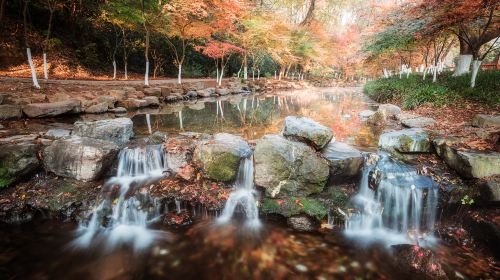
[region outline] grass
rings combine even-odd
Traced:
[[[389,102],[402,104],[405,109],[412,109],[423,104],[431,104],[438,105],[451,104],[458,102],[462,99],[470,100],[494,106],[500,105],[500,71],[483,71],[478,74],[475,88],[470,88],[470,75],[466,75],[459,77],[452,77],[451,73],[444,73],[439,76],[436,83],[432,83],[432,76],[428,76],[424,82],[420,74],[413,74],[406,78],[405,76],[400,80],[398,75],[387,79],[383,78],[366,83],[364,87],[364,92],[370,97],[376,101],[382,103]]]

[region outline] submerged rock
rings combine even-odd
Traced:
[[[51,145],[43,149],[43,160],[45,169],[60,176],[72,178],[85,181],[98,179],[114,161],[119,148],[115,143],[107,141],[85,137],[73,137],[66,139],[54,140]]]
[[[306,232],[310,232],[316,230],[318,227],[318,222],[306,215],[296,215],[298,216],[293,216],[288,218],[287,221],[288,226],[298,231]]]
[[[403,272],[409,273],[412,279],[448,279],[448,278],[434,254],[431,250],[416,245],[406,244],[400,244],[391,246],[394,256],[396,262]]]
[[[34,103],[23,106],[23,111],[28,117],[33,118],[49,117],[63,114],[72,113],[81,113],[81,102],[77,100],[68,100],[64,101],[49,103]]]
[[[330,162],[330,178],[335,179],[340,179],[352,177],[359,175],[359,173],[363,164],[363,158],[362,153],[358,150],[347,144],[340,142],[334,141],[336,142],[331,142],[324,148],[322,152],[324,157]]]
[[[328,161],[317,154],[315,150],[303,143],[292,141],[278,135],[267,135],[260,139],[257,143],[254,154],[255,164],[255,183],[259,186],[266,188],[266,195],[270,197],[287,197],[291,195],[308,195],[313,193],[317,193],[322,191],[328,179],[329,171]]]
[[[35,144],[34,141],[23,141],[18,143],[8,143],[0,145],[0,188],[5,187],[17,181],[17,180],[25,178],[40,167],[40,163],[37,157],[39,148],[39,145]]]
[[[411,129],[406,129],[402,130],[383,133],[380,137],[378,146],[382,149],[388,151],[396,151],[402,153],[426,153],[431,152],[431,144],[428,133],[422,129],[416,128]]]
[[[129,118],[117,118],[115,119],[111,119],[88,122],[79,121],[75,122],[73,131],[72,135],[92,138],[104,140],[111,141],[119,145],[126,144],[133,135],[133,121]]]
[[[0,120],[7,120],[14,119],[18,119],[22,117],[22,113],[21,106],[17,105],[0,105]]]
[[[500,127],[500,116],[490,115],[481,114],[477,114],[473,119],[472,122],[472,126],[484,128],[489,127]]]
[[[247,142],[241,137],[225,133],[220,133],[214,135],[211,139],[200,142],[196,147],[194,154],[194,160],[197,165],[205,171],[209,178],[213,180],[226,182],[234,180],[236,177],[241,159],[250,156],[251,150]]]
[[[311,144],[317,149],[321,149],[331,141],[333,137],[332,131],[327,127],[322,125],[315,121],[308,118],[303,117],[287,116],[284,121],[283,136],[288,137]]]

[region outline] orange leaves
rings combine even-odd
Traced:
[[[226,57],[227,56],[236,53],[243,53],[246,51],[245,50],[230,43],[213,40],[211,40],[204,46],[197,46],[194,48],[198,51],[211,58],[217,59]]]

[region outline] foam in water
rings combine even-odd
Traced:
[[[256,197],[257,193],[254,187],[254,177],[253,156],[251,156],[242,160],[239,169],[233,192],[230,195],[226,203],[222,213],[217,219],[218,224],[228,224],[237,210],[241,210],[245,216],[245,225],[252,229],[258,229],[261,225],[259,218]]]
[[[131,149],[125,148],[120,152],[117,176],[108,180],[103,188],[103,193],[113,193],[117,188],[118,192],[117,197],[112,195],[103,198],[101,202],[94,210],[88,223],[82,223],[78,230],[78,238],[74,240],[73,245],[86,248],[94,244],[104,243],[106,248],[110,250],[121,244],[130,244],[136,252],[148,247],[160,232],[148,229],[148,225],[160,217],[159,204],[150,198],[146,190],[137,191],[147,184],[162,178],[167,168],[166,154],[161,145],[156,145]]]
[[[438,191],[437,186],[431,178],[417,174],[416,170],[406,165],[393,161],[387,155],[382,155],[376,164],[367,164],[364,168],[359,193],[354,197],[353,203],[361,212],[346,214],[346,235],[354,237],[360,237],[366,241],[376,240],[384,242],[390,245],[398,243],[405,243],[409,242],[420,243],[430,241],[435,221]]]

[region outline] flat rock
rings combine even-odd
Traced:
[[[472,120],[472,126],[484,128],[489,127],[493,127],[500,128],[500,116],[490,115],[481,114],[477,114]]]
[[[334,141],[329,143],[322,151],[324,157],[329,161],[330,165],[330,178],[339,178],[337,179],[353,177],[359,175],[364,160],[361,152],[349,145],[341,142]]]
[[[283,136],[298,140],[310,144],[317,149],[321,149],[327,145],[333,138],[333,134],[331,130],[327,127],[322,125],[315,121],[308,118],[303,117],[287,116],[284,121]]]
[[[297,215],[288,218],[287,221],[288,226],[294,229],[295,230],[303,232],[310,232],[315,231],[318,227],[318,222],[316,221],[312,218],[306,215]]]
[[[434,126],[436,123],[436,122],[433,118],[423,117],[417,117],[415,118],[404,119],[400,122],[406,127],[413,128],[426,128]]]
[[[81,113],[81,102],[77,100],[68,100],[64,101],[49,103],[36,103],[28,104],[23,106],[23,111],[28,117],[33,118],[50,117],[68,113]]]
[[[401,109],[397,106],[392,104],[381,104],[378,109],[377,111],[381,113],[385,118],[390,118],[395,119],[397,115],[398,115],[401,113]]]
[[[118,107],[114,108],[109,110],[109,111],[116,114],[125,114],[127,113],[127,109],[123,107]]]
[[[44,135],[44,137],[50,139],[54,140],[58,139],[70,137],[71,131],[66,129],[49,129]]]
[[[53,140],[52,144],[44,148],[43,153],[43,160],[45,169],[56,174],[56,175],[86,181],[95,180],[101,177],[114,161],[119,150],[118,146],[112,142],[86,137],[73,137],[66,139]]]
[[[147,106],[155,106],[155,107],[160,105],[159,98],[155,96],[147,96],[145,97],[144,98],[145,102],[146,100]]]
[[[226,88],[217,88],[215,91],[216,94],[223,96],[230,94],[230,90]]]
[[[406,129],[384,133],[380,136],[378,146],[382,149],[388,151],[396,151],[402,153],[426,153],[431,152],[431,148],[432,148],[428,133],[422,129],[418,128],[414,128],[410,129]]]
[[[5,120],[18,119],[22,117],[22,111],[21,106],[17,105],[0,105],[0,120]]]
[[[85,109],[85,113],[93,114],[97,114],[104,113],[108,111],[108,104],[107,102],[103,102],[91,106]]]
[[[359,116],[361,120],[366,120],[374,114],[375,114],[375,111],[369,110],[366,110],[359,112],[358,115]]]
[[[317,154],[315,150],[304,143],[293,141],[278,135],[266,135],[257,142],[254,154],[255,164],[255,184],[266,189],[266,196],[271,197],[286,197],[299,195],[306,196],[310,194],[321,192],[324,188],[329,176],[329,165],[327,160]]]
[[[206,88],[208,89],[197,90],[196,92],[198,96],[203,97],[209,97],[213,95],[214,93],[215,95],[215,88]]]
[[[94,138],[113,142],[119,145],[126,144],[133,135],[133,121],[129,118],[117,118],[113,119],[101,120],[90,122],[79,121],[75,122],[74,127],[72,134],[76,136]]]
[[[117,98],[113,96],[99,96],[97,99],[98,102],[106,102],[107,104],[109,109],[110,109],[114,108],[117,101]]]
[[[143,91],[145,96],[152,96],[161,97],[161,88],[157,87],[148,87],[150,88],[145,88]]]

